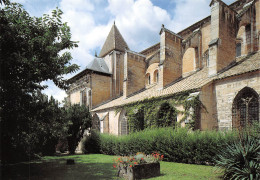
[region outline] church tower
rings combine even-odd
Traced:
[[[124,67],[124,54],[126,49],[129,49],[128,46],[123,37],[114,23],[110,31],[102,48],[100,52],[99,57],[104,59],[109,69],[109,71],[112,75],[111,80],[111,90],[110,90],[112,98],[120,96],[123,94],[123,87]]]

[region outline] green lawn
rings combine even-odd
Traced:
[[[2,179],[28,179],[32,180],[37,179],[73,180],[90,179],[88,180],[109,179],[120,179],[116,177],[117,170],[113,168],[113,160],[116,156],[111,156],[99,154],[92,154],[88,155],[59,156],[49,156],[45,157],[40,161],[36,161],[29,163],[20,163],[15,165],[11,165],[7,167],[2,169]],[[167,180],[172,179],[192,179],[190,180],[199,179],[217,179],[221,174],[214,172],[214,168],[210,166],[196,165],[183,164],[179,163],[165,162],[161,162],[161,176],[151,179],[163,179]],[[72,158],[77,162],[73,165],[66,165],[66,159]]]

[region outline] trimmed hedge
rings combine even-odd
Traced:
[[[178,128],[174,129],[170,128],[160,128],[156,129],[146,129],[142,131],[134,133],[124,136],[119,136],[105,134],[101,134],[93,131],[91,137],[87,138],[92,141],[85,140],[84,145],[83,152],[87,153],[91,151],[86,151],[86,149],[94,149],[90,146],[94,144],[100,148],[96,149],[96,153],[100,152],[104,154],[113,155],[118,155],[122,156],[127,155],[133,155],[138,152],[142,152],[146,154],[150,154],[156,151],[164,155],[164,160],[169,161],[186,163],[201,164],[213,164],[216,153],[220,151],[228,143],[233,141],[237,138],[236,133],[231,131],[227,132],[205,131],[191,131],[185,128]]]

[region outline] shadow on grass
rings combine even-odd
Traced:
[[[20,179],[18,180],[28,179],[32,180],[37,179],[42,180],[40,179],[71,180],[75,179],[79,180],[84,179],[84,180],[89,179],[116,179],[116,171],[113,167],[112,163],[86,163],[77,162],[73,165],[67,165],[65,159],[60,159],[58,160],[52,160],[47,162],[29,163],[22,163],[14,165],[10,165],[5,167],[1,167],[2,169],[2,179]]]

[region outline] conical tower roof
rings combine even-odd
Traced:
[[[107,54],[113,50],[124,51],[126,50],[124,49],[129,49],[127,44],[119,31],[115,24],[116,23],[114,23],[110,31],[102,48],[100,52],[99,57],[103,57]]]

